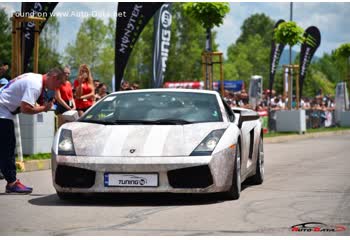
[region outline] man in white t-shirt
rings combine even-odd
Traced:
[[[49,93],[54,97],[54,90],[58,88],[63,84],[65,75],[62,69],[58,68],[54,68],[45,75],[30,73],[23,74],[12,80],[0,90],[0,127],[1,131],[0,138],[0,168],[7,182],[6,189],[6,193],[17,193],[27,194],[32,192],[32,188],[24,186],[16,177],[15,153],[16,141],[14,130],[14,124],[13,119],[19,112],[27,114],[35,114],[50,110],[53,104]]]

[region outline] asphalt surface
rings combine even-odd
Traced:
[[[18,177],[23,183],[33,186],[35,191],[30,195],[7,195],[0,192],[0,235],[158,235],[177,236],[208,235],[286,235],[297,236],[306,235],[325,236],[341,235],[350,236],[350,134],[338,136],[327,136],[318,138],[278,143],[265,143],[265,181],[262,185],[254,186],[244,185],[240,200],[228,201],[219,200],[217,195],[174,195],[162,194],[95,196],[82,200],[69,202],[59,200],[52,185],[51,170],[20,173]],[[324,229],[334,229],[334,225],[342,225],[346,227],[346,231],[334,232],[291,232],[291,226],[306,222],[320,222],[329,226]],[[0,189],[6,188],[3,179],[0,183]]]

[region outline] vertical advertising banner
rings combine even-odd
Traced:
[[[306,29],[304,34],[305,40],[303,44],[301,45],[300,58],[299,83],[300,89],[299,94],[300,92],[300,98],[302,95],[303,85],[307,70],[308,67],[311,61],[313,56],[320,44],[321,40],[321,36],[320,32],[318,28],[314,26],[312,26]]]
[[[39,31],[41,32],[58,2],[22,2],[21,8],[21,12],[23,16],[33,16],[45,18],[47,20],[41,23]],[[28,71],[28,65],[31,59],[33,51],[34,45],[34,36],[35,26],[34,22],[27,22],[23,24],[22,41],[23,63],[23,71],[26,72]]]
[[[270,57],[270,72],[269,87],[270,93],[271,93],[273,86],[276,69],[279,63],[279,61],[285,45],[284,44],[276,43],[273,39],[272,41]],[[274,31],[281,23],[285,22],[285,21],[281,19],[279,20],[278,20],[274,27]]]
[[[157,12],[154,17],[154,36],[153,59],[153,75],[152,88],[158,88],[162,87],[164,80],[164,76],[166,69],[166,67],[170,46],[172,17],[171,12],[171,3],[167,3],[162,6]]]
[[[117,18],[116,25],[115,64],[115,83],[116,91],[119,91],[123,76],[126,65],[133,48],[140,34],[145,26],[155,13],[162,5],[164,3],[158,2],[118,2],[118,13],[123,11],[123,16]]]

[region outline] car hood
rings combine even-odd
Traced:
[[[145,157],[176,156],[189,156],[192,152],[211,131],[218,129],[226,129],[230,123],[219,122],[211,123],[201,123],[181,125],[106,125],[77,122],[74,122],[63,125],[61,129],[70,129],[72,132],[72,136],[75,149],[77,156],[102,156]]]

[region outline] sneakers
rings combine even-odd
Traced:
[[[24,185],[17,179],[14,185],[10,187],[7,183],[6,188],[6,193],[23,194],[30,194],[34,188],[28,187]]]

